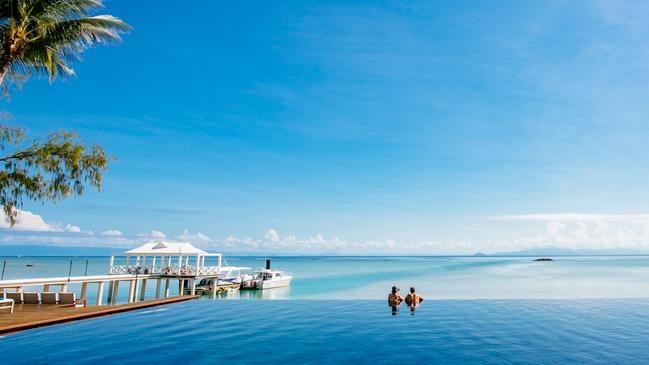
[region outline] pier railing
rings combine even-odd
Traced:
[[[143,274],[169,276],[210,276],[219,274],[219,266],[209,266],[201,267],[197,270],[195,266],[169,267],[152,267],[154,268],[132,265],[122,265],[120,266],[112,266],[110,269],[109,274],[113,275],[134,274]]]

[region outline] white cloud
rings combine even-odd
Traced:
[[[199,232],[195,234],[190,234],[188,229],[184,229],[183,233],[179,236],[178,235],[178,239],[182,241],[195,242],[206,242],[210,241],[210,238],[204,234],[203,234]]]
[[[279,242],[280,238],[278,232],[274,229],[269,229],[266,233],[265,235],[265,239],[272,242]]]
[[[80,233],[82,232],[80,227],[79,226],[75,226],[70,224],[67,224],[65,227],[65,231],[67,232],[76,233]]]
[[[203,248],[219,251],[249,253],[354,254],[426,254],[430,255],[488,253],[503,252],[550,247],[573,249],[626,249],[649,250],[649,214],[601,214],[579,213],[539,213],[533,214],[489,216],[490,233],[480,239],[472,237],[444,240],[403,241],[396,239],[389,239],[350,241],[335,237],[331,238],[319,233],[310,237],[300,238],[294,235],[281,235],[273,228],[267,230],[261,238],[241,238],[230,236],[223,239],[213,239],[200,232],[193,233],[186,229],[174,239],[191,242]],[[91,231],[84,231],[74,224],[48,223],[40,216],[28,211],[20,211],[17,224],[12,228],[5,222],[0,222],[0,228],[5,228],[0,235],[0,242],[7,244],[34,243],[67,246],[134,246],[141,243],[167,239],[167,235],[157,229],[126,238],[119,229],[103,230],[98,237],[94,237]]]
[[[162,232],[157,230],[153,230],[148,233],[141,233],[137,235],[137,237],[155,239],[165,239],[168,237]]]
[[[65,232],[40,232],[35,232],[28,234],[0,234],[0,240],[1,244],[14,245],[30,244],[37,245],[61,246],[88,247],[132,247],[139,242],[121,237],[102,237]]]
[[[161,238],[163,239],[167,237],[163,232],[155,230],[152,230],[149,235],[149,237],[154,238]]]
[[[539,214],[500,215],[491,216],[487,217],[492,220],[511,221],[628,221],[649,220],[649,214],[600,214],[578,213],[541,213]]]
[[[16,223],[12,228],[7,221],[4,212],[0,212],[0,228],[2,228],[19,231],[51,232],[61,231],[61,229],[53,225],[46,223],[41,216],[24,210],[18,210],[18,214]]]
[[[123,235],[121,231],[117,230],[107,230],[100,233],[101,236],[118,237],[122,237]]]

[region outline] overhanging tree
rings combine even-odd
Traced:
[[[4,97],[8,98],[12,88],[32,76],[47,76],[51,82],[58,77],[64,78],[75,75],[70,63],[79,60],[83,51],[96,45],[120,42],[120,34],[129,30],[129,26],[119,19],[109,15],[91,15],[103,7],[102,0],[0,0],[0,85]],[[53,133],[45,141],[27,141],[24,129],[0,124],[0,149],[5,153],[0,158],[0,202],[10,224],[16,224],[17,210],[25,199],[44,202],[49,201],[54,202],[69,196],[82,194],[86,186],[100,188],[103,174],[107,168],[110,159],[99,145],[86,146],[75,133],[64,131]]]

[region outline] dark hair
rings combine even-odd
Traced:
[[[415,288],[413,287],[411,287],[410,290],[411,293],[414,293],[415,292]]]
[[[397,286],[393,286],[392,289],[392,293],[394,293],[398,292],[399,288]]]

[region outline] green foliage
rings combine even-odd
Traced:
[[[48,76],[50,81],[57,77],[65,77],[75,75],[70,63],[79,59],[83,51],[95,45],[120,42],[120,33],[128,31],[130,27],[119,19],[109,15],[91,15],[103,6],[102,0],[0,0],[0,82],[1,94],[8,99],[11,87],[20,86],[21,82],[32,76]],[[100,188],[103,175],[111,159],[99,145],[85,146],[76,134],[64,131],[51,134],[47,140],[26,142],[25,130],[0,124],[0,150],[5,156],[0,158],[0,203],[11,225],[16,224],[17,212],[16,208],[22,205],[24,199],[43,202],[55,202],[63,198],[82,194],[86,186]],[[1,112],[0,119],[6,119],[5,113]]]
[[[98,44],[115,43],[120,41],[120,34],[129,30],[129,26],[119,19],[109,15],[90,15],[104,6],[101,0],[0,0],[0,81],[7,94],[9,86],[5,81],[6,78],[11,83],[19,82],[33,75],[47,75],[51,81],[57,76],[62,77],[73,76],[74,72],[69,63],[78,59],[84,50]]]
[[[92,186],[100,190],[102,177],[112,157],[107,156],[102,148],[96,145],[87,148],[76,134],[63,131],[51,134],[47,140],[27,143],[24,129],[0,125],[0,150],[4,151],[4,156],[0,158],[0,201],[9,222],[13,225],[16,221],[17,212],[16,208],[22,206],[24,198],[42,202],[57,201],[63,198],[76,195],[81,195],[84,191],[85,186]]]

